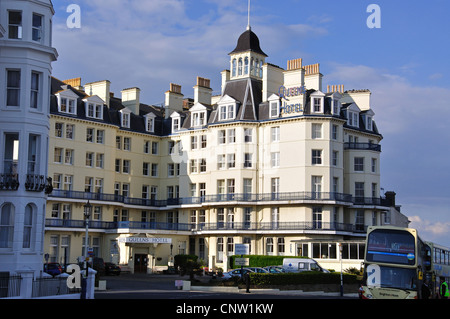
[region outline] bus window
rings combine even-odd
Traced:
[[[408,232],[388,229],[376,229],[368,235],[368,244],[366,257],[367,261],[410,265],[414,265],[416,260],[415,251],[415,239],[413,235]]]

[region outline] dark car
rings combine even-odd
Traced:
[[[105,271],[106,275],[120,275],[121,271],[121,268],[117,265],[113,263],[107,262],[105,264]]]
[[[99,276],[103,276],[105,273],[105,264],[103,259],[102,258],[94,257],[92,266],[94,270],[96,270]]]
[[[63,271],[61,265],[58,263],[50,262],[52,263],[48,263],[44,264],[44,272],[45,272],[53,276],[54,277],[62,273]]]

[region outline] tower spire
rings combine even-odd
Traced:
[[[251,30],[250,21],[250,4],[251,0],[248,0],[248,21],[247,30]]]

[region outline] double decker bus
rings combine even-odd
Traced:
[[[425,279],[428,284],[431,291],[431,296],[435,297],[439,296],[439,290],[442,280],[446,280],[449,284],[450,274],[450,248],[448,248],[438,244],[430,242],[425,243],[430,247],[431,257],[431,271],[427,273]]]
[[[367,299],[413,299],[422,298],[422,291],[424,280],[431,280],[432,266],[432,251],[431,247],[420,239],[416,229],[385,226],[369,226],[367,233],[365,253],[363,282],[362,287],[362,298]]]

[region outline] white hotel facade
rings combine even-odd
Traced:
[[[407,226],[408,221],[395,204],[395,193],[380,191],[381,135],[377,128],[369,90],[344,90],[343,85],[330,85],[324,89],[319,64],[303,65],[301,59],[289,60],[285,69],[267,62],[255,33],[249,27],[239,38],[235,49],[230,54],[230,69],[221,72],[222,83],[220,95],[213,97],[209,79],[197,77],[193,99],[186,99],[179,85],[171,84],[162,107],[143,104],[139,99],[140,88],[123,89],[120,99],[110,92],[110,82],[106,80],[82,85],[79,78],[63,81],[52,79],[49,160],[49,174],[53,179],[53,191],[48,197],[45,230],[45,249],[52,261],[71,263],[84,254],[83,206],[88,200],[94,207],[93,220],[90,224],[89,241],[95,256],[120,264],[134,272],[150,272],[167,265],[175,254],[196,254],[210,269],[229,268],[227,257],[234,254],[234,244],[249,243],[251,254],[313,257],[325,268],[340,270],[342,246],[342,263],[344,268],[359,267],[363,259],[366,226],[388,224]]]

